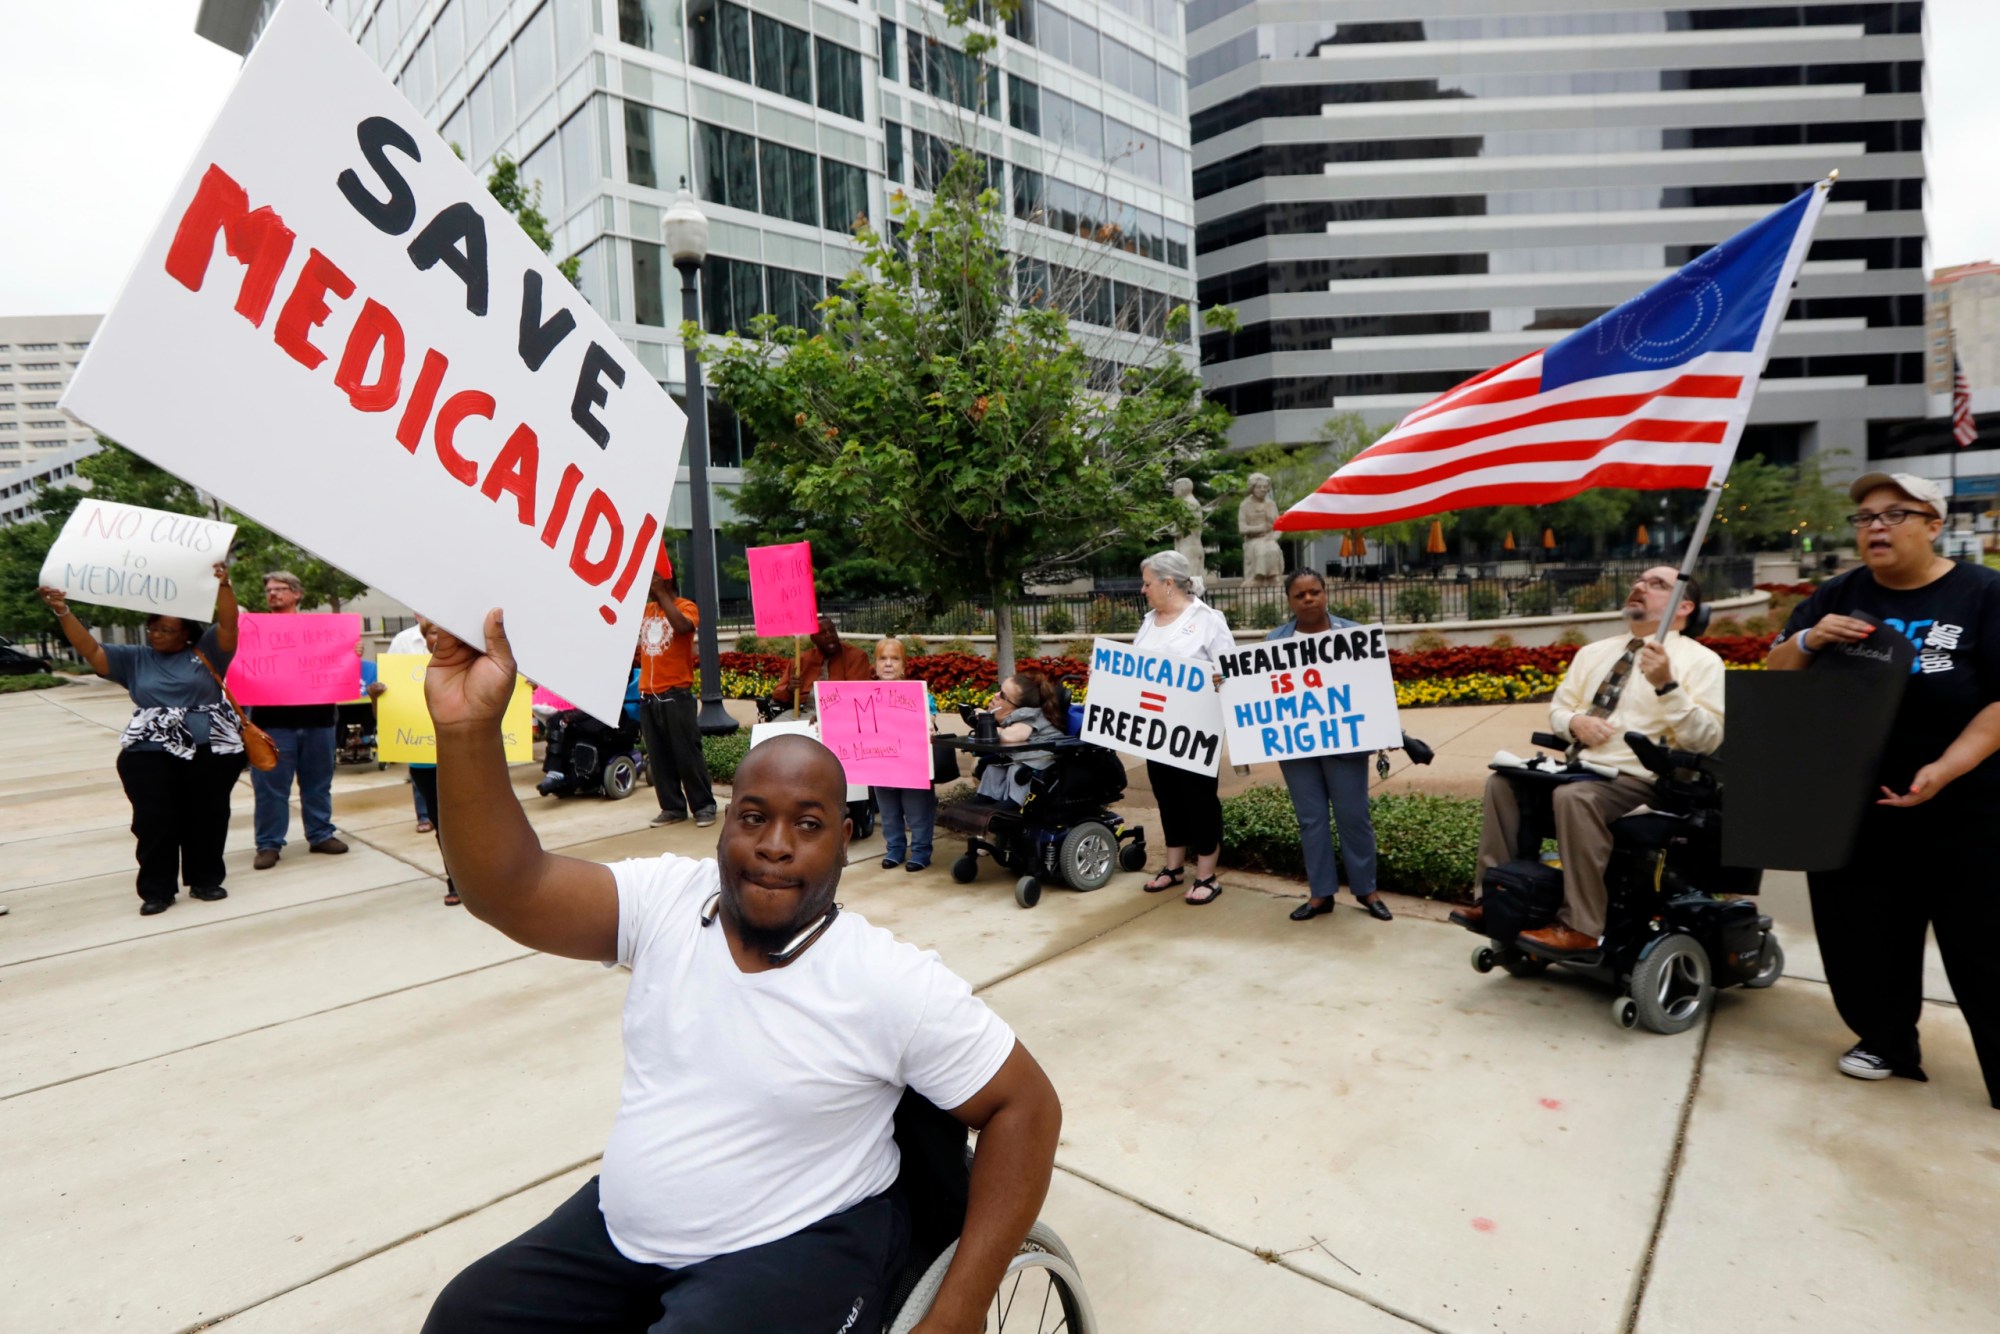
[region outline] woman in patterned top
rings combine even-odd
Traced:
[[[142,916],[171,908],[183,882],[194,899],[225,899],[223,857],[233,788],[246,763],[238,718],[226,702],[215,676],[224,674],[236,648],[238,608],[225,564],[214,566],[220,584],[213,626],[161,614],[146,617],[143,646],[101,645],[68,608],[64,591],[44,585],[38,593],[55,613],[72,649],[99,675],[126,687],[136,707],[123,733],[117,769],[132,806]]]

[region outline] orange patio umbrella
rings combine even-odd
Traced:
[[[1441,521],[1434,519],[1430,527],[1426,548],[1427,552],[1431,554],[1442,554],[1447,550],[1441,526]]]
[[[1352,536],[1344,531],[1339,556],[1344,559],[1354,555]]]
[[[1503,550],[1512,551],[1518,549],[1513,532],[1510,530],[1506,532],[1503,544]]]
[[[1647,527],[1643,523],[1638,526],[1636,537],[1637,543],[1641,548],[1650,544],[1650,537]]]
[[[1364,535],[1356,529],[1353,534],[1353,553],[1357,558],[1367,555],[1367,549]]]
[[[1542,545],[1545,550],[1554,550],[1556,543],[1552,528],[1545,528],[1542,540]]]

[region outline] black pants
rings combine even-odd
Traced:
[[[1162,845],[1169,848],[1185,847],[1190,855],[1197,858],[1216,852],[1221,844],[1222,824],[1218,776],[1197,774],[1149,759],[1145,766],[1161,813]]]
[[[173,903],[181,883],[191,888],[221,887],[225,876],[224,860],[231,792],[247,761],[244,753],[216,754],[203,744],[190,759],[180,759],[162,750],[121,750],[116,767],[133,810],[131,829],[136,838],[137,892],[147,902]]]
[[[435,766],[413,766],[410,770],[410,779],[416,792],[419,808],[428,811],[435,836],[442,851],[442,834],[441,807],[438,799],[437,772]],[[446,874],[448,893],[456,893],[447,865]]]
[[[700,742],[697,702],[691,690],[680,689],[643,697],[640,710],[641,729],[660,811],[672,814],[704,816],[715,814],[716,804]]]
[[[606,1334],[786,1334],[815,1331],[871,1334],[882,1326],[887,1289],[907,1250],[909,1226],[905,1205],[893,1193],[875,1197],[783,1239],[674,1270],[626,1259],[612,1244],[600,1213],[598,1179],[593,1178],[543,1222],[465,1269],[437,1296],[423,1334],[477,1334],[546,1331],[602,1331]]]
[[[1918,1066],[1922,1056],[1918,1037],[1926,931],[1933,928],[1952,989],[1970,1031],[1993,1106],[2000,1107],[2000,975],[1990,959],[1994,940],[2000,939],[2000,896],[1994,885],[1996,846],[1988,831],[1991,814],[1963,801],[1946,805],[1947,798],[1912,809],[1873,807],[1864,816],[1856,854],[1847,868],[1809,875],[1814,924],[1830,988],[1841,1017],[1867,1050],[1901,1068]]]

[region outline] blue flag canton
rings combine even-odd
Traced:
[[[1545,350],[1541,384],[1544,392],[1595,377],[1672,368],[1709,351],[1753,351],[1786,258],[1813,196],[1810,189],[1779,210],[1701,255],[1671,276]]]

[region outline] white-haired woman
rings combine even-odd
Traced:
[[[1163,892],[1181,884],[1190,853],[1195,859],[1196,875],[1183,900],[1196,907],[1213,902],[1223,891],[1216,878],[1222,828],[1217,776],[1198,774],[1149,760],[1146,769],[1160,810],[1164,865],[1144,886],[1147,893]],[[1234,638],[1223,614],[1201,601],[1202,583],[1187,558],[1173,550],[1150,556],[1141,564],[1142,589],[1150,608],[1134,639],[1134,648],[1212,663],[1235,648]]]

